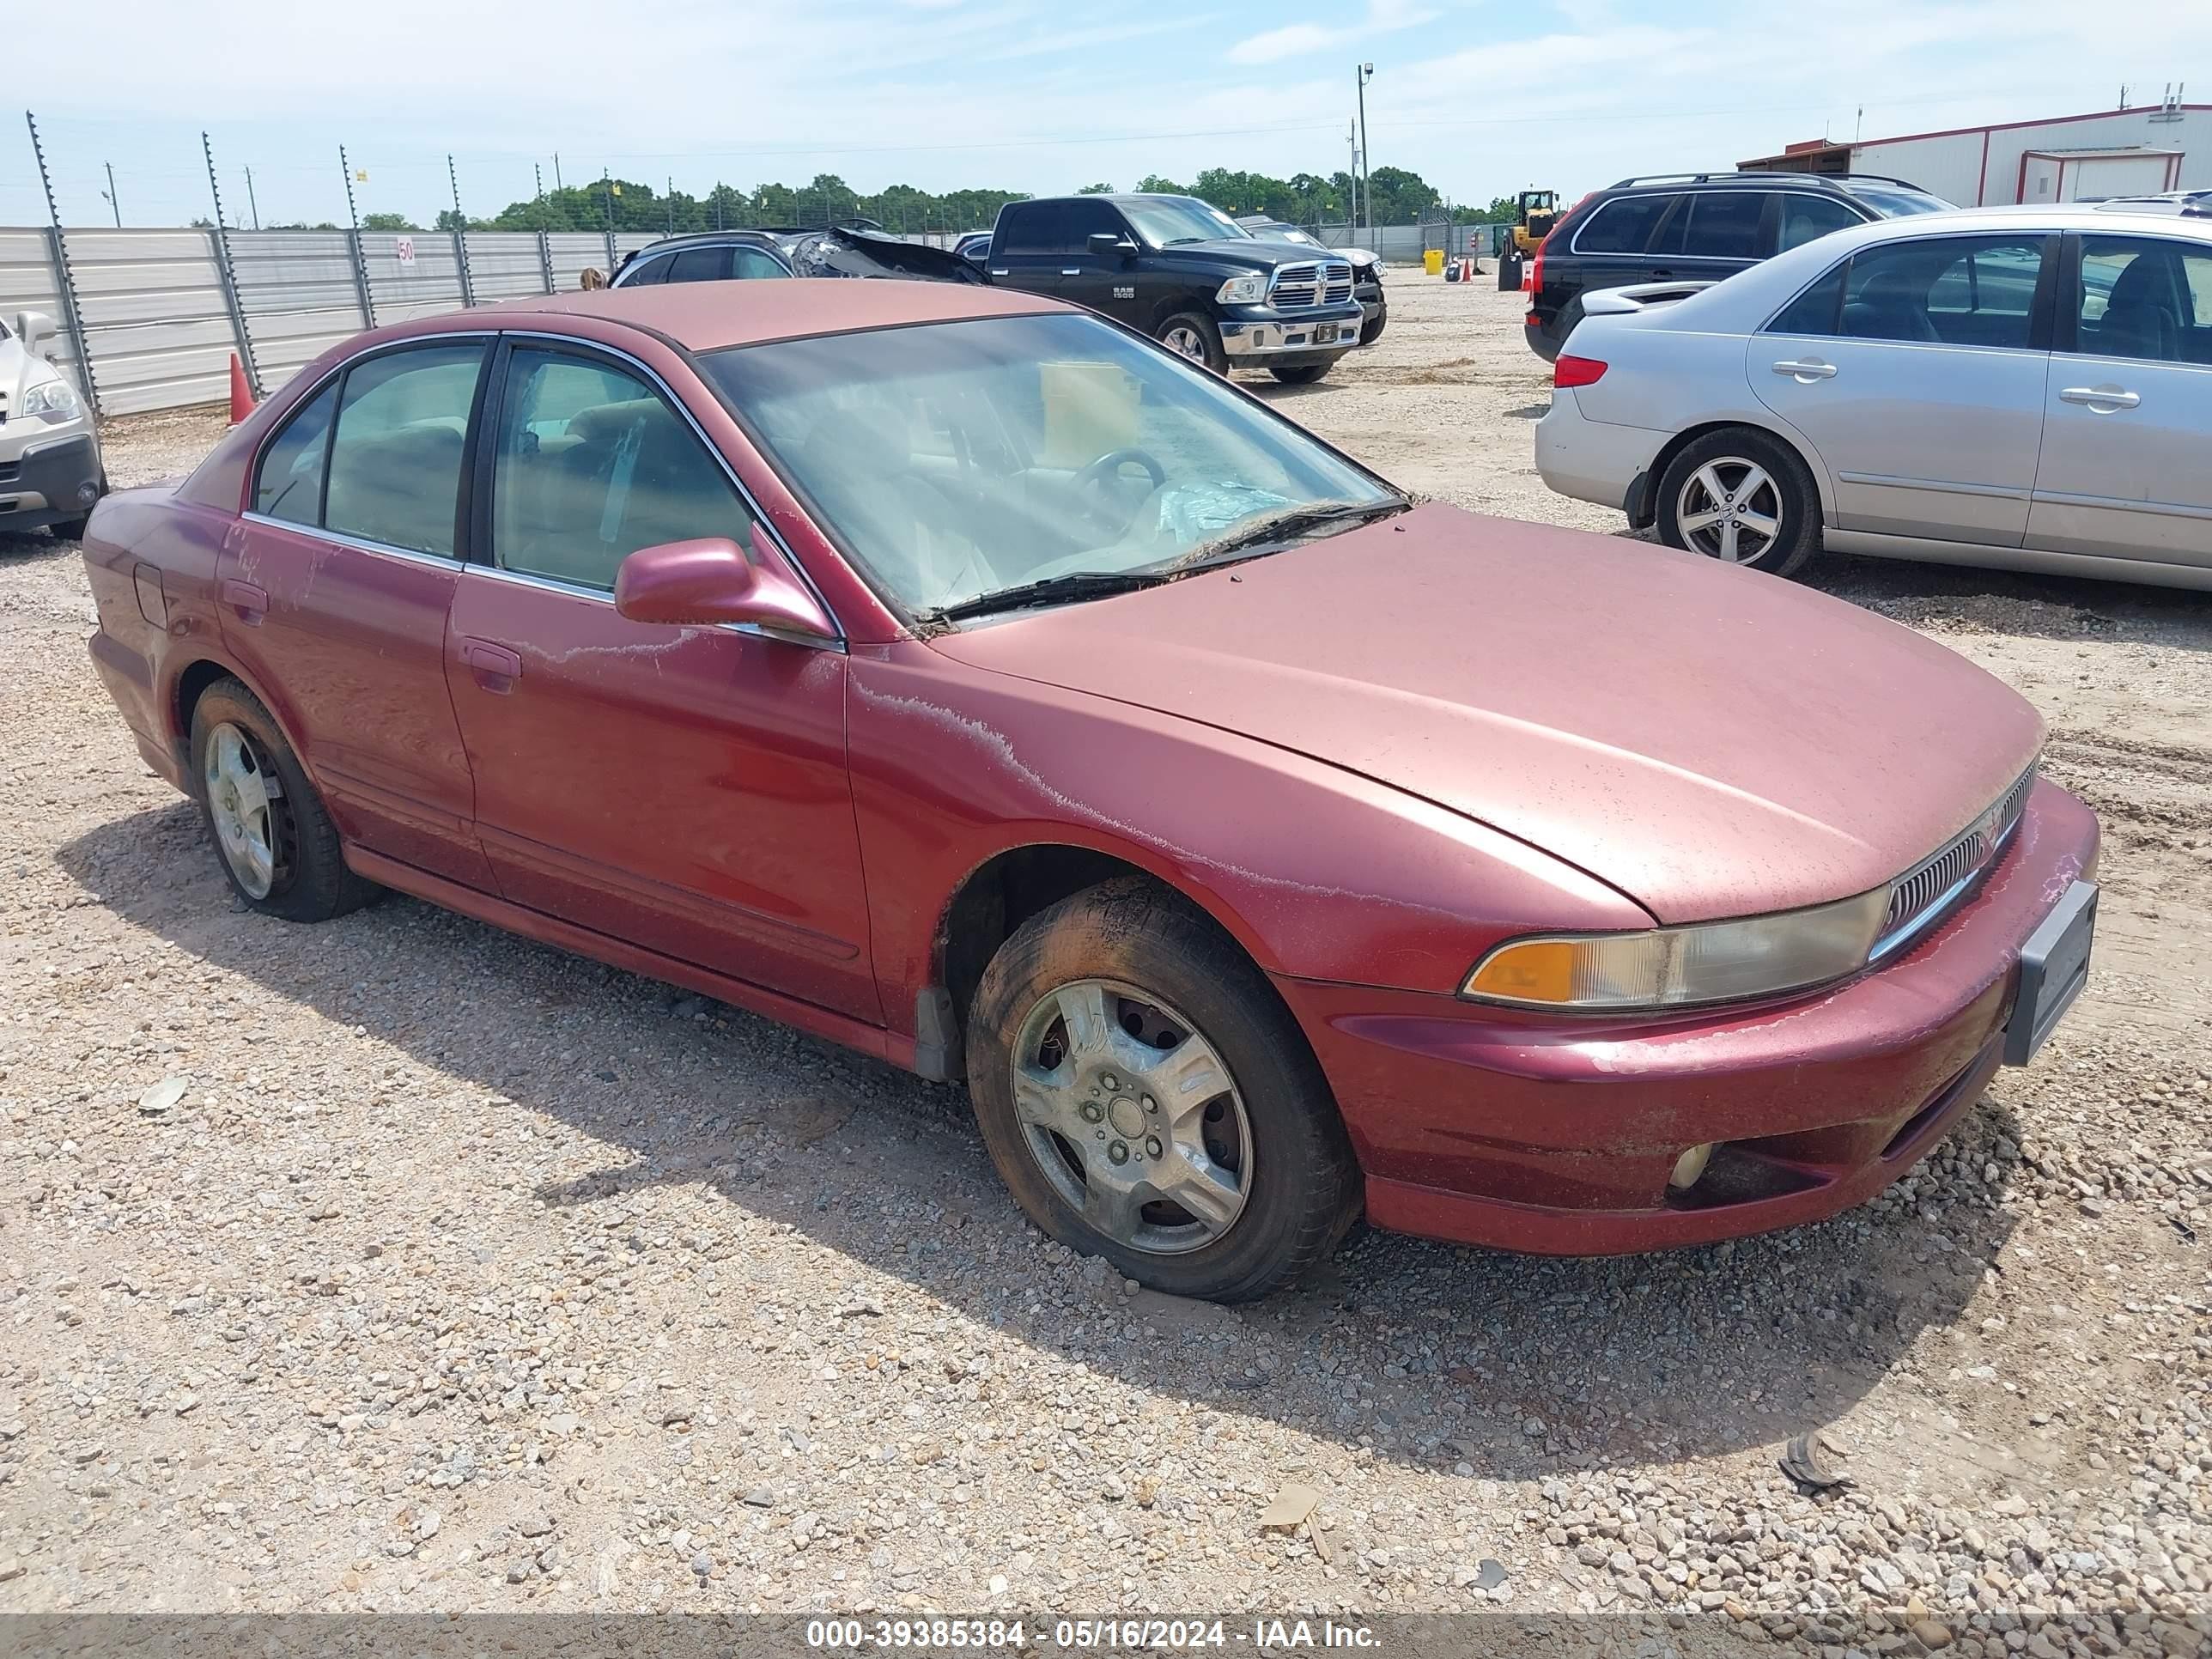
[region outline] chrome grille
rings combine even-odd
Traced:
[[[1893,884],[1886,915],[1872,955],[1877,959],[1900,947],[1940,920],[1966,892],[1993,860],[2018,823],[2038,775],[2033,765],[2007,793],[1954,840]]]
[[[1330,262],[1288,265],[1278,269],[1273,278],[1271,295],[1274,305],[1280,309],[1302,309],[1321,304],[1336,304],[1349,301],[1352,291],[1352,272],[1348,262]]]

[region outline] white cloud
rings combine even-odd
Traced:
[[[1260,65],[1310,54],[1333,46],[1350,45],[1374,35],[1409,28],[1432,21],[1440,14],[1419,0],[1370,0],[1363,21],[1334,27],[1314,23],[1297,23],[1271,29],[1238,41],[1229,50],[1228,58],[1231,63]]]

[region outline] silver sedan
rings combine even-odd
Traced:
[[[1820,238],[1706,289],[1657,285],[1598,294],[1559,359],[1552,407],[1536,428],[1536,465],[1552,489],[1622,510],[1674,546],[1788,576],[1826,547],[1849,553],[2036,570],[2212,590],[2212,220],[2114,204],[1976,210],[1876,223]]]

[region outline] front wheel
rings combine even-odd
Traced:
[[[1327,1257],[1358,1213],[1358,1170],[1327,1083],[1296,1024],[1251,963],[1203,916],[1156,884],[1133,878],[1085,890],[1030,919],[1004,944],[985,973],[969,1015],[970,1092],[988,1151],[1018,1205],[1051,1237],[1112,1263],[1123,1275],[1170,1293],[1233,1302],[1261,1297]]]
[[[1663,471],[1658,487],[1658,525],[1662,539],[1676,548],[1787,578],[1802,571],[1821,550],[1818,492],[1808,468],[1794,451],[1766,434],[1745,428],[1711,433],[1685,446]]]
[[[1270,372],[1277,380],[1286,385],[1301,386],[1318,382],[1330,371],[1333,362],[1310,365],[1273,368]]]
[[[1160,343],[1177,355],[1219,374],[1227,374],[1228,363],[1218,326],[1212,317],[1194,312],[1173,315],[1161,324],[1157,337]]]

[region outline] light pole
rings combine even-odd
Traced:
[[[1361,175],[1361,194],[1364,201],[1366,219],[1370,234],[1370,249],[1375,244],[1371,195],[1371,161],[1364,118],[1364,87],[1374,74],[1373,63],[1363,63],[1358,67],[1357,80],[1358,100],[1358,159]]]

